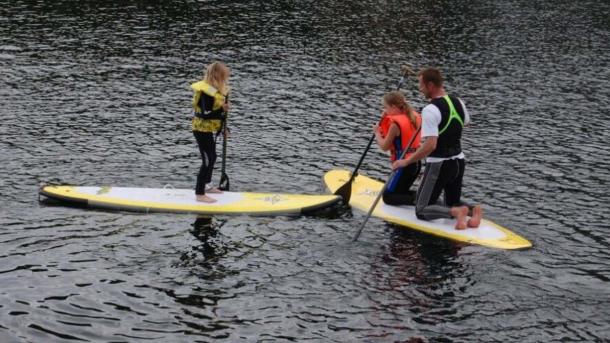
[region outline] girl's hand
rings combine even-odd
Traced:
[[[376,133],[379,131],[379,125],[378,123],[374,125],[373,128],[373,132]]]
[[[229,111],[231,106],[230,107],[230,103],[226,102],[227,103],[223,104],[223,109],[226,113],[227,112]]]

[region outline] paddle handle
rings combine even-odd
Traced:
[[[355,242],[359,237],[365,226],[372,213],[376,207],[383,194],[387,188],[387,186],[390,181],[394,176],[397,170],[393,170],[383,186],[369,210],[366,217],[353,239]],[[410,149],[415,139],[419,133],[421,129],[421,124],[416,132],[411,138],[405,150],[403,151],[398,160],[403,159],[406,154]]]

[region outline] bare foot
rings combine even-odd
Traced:
[[[468,208],[465,206],[462,206],[458,207],[453,207],[450,209],[450,213],[452,217],[456,219],[456,223],[455,228],[457,230],[462,230],[466,229],[467,225],[466,219],[468,214]]]
[[[204,190],[208,193],[217,194],[221,194],[224,192],[216,187],[211,187]]]
[[[209,203],[213,203],[217,201],[217,200],[205,195],[196,195],[196,201],[200,202]]]
[[[471,228],[478,228],[481,222],[482,218],[482,207],[479,205],[477,205],[473,207],[472,214],[471,218],[467,221],[467,226]]]

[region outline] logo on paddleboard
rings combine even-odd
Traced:
[[[356,194],[358,194],[359,195],[372,197],[376,197],[379,195],[379,191],[375,191],[367,188],[362,191]]]
[[[110,192],[110,188],[112,187],[104,186],[103,187],[99,187],[101,188],[95,193],[98,195],[106,194],[106,193]]]
[[[284,198],[281,196],[277,194],[273,194],[273,195],[266,196],[262,198],[257,198],[257,200],[261,200],[265,202],[269,202],[273,205],[282,201],[284,201]]]

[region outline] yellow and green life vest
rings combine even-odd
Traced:
[[[221,129],[224,118],[224,111],[223,106],[225,103],[227,97],[214,87],[205,81],[199,81],[191,85],[194,92],[192,102],[192,104],[194,115],[192,122],[192,131],[205,132],[217,132]]]

